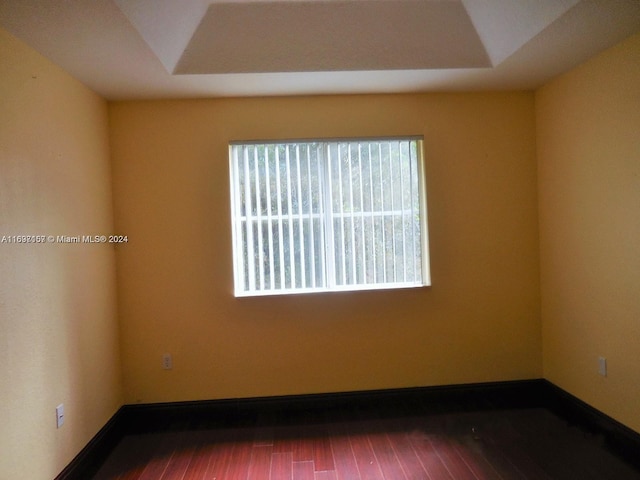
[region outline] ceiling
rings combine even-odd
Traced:
[[[640,0],[0,0],[0,25],[109,100],[235,96],[532,89],[640,30]]]

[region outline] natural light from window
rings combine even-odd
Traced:
[[[315,140],[267,142],[234,142],[230,144],[230,166],[235,296],[246,296],[331,291],[416,287],[430,284],[427,241],[426,196],[422,156],[422,140],[419,136],[398,138]]]

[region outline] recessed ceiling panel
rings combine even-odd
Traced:
[[[577,4],[579,0],[461,0],[468,12],[491,59],[494,66],[499,64],[515,52]]]
[[[462,3],[458,1],[390,0],[352,1],[330,1],[219,2],[211,4],[177,65],[174,74],[205,74],[228,73],[351,71],[474,68],[491,66],[489,58]]]
[[[172,72],[206,11],[209,2],[205,0],[114,0],[116,4],[126,16],[168,71]]]

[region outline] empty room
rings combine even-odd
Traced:
[[[141,479],[379,480],[448,479],[640,479],[640,1],[629,0],[0,0],[0,480]]]

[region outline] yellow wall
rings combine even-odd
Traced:
[[[544,377],[640,433],[640,33],[545,86],[536,93],[539,177],[542,311],[544,355]],[[605,379],[597,373],[599,355],[608,359],[608,375]]]
[[[123,365],[127,402],[151,402],[295,394],[539,378],[542,372],[539,291],[534,99],[533,93],[504,93],[496,94],[449,94],[127,102],[110,104],[110,114],[116,229],[129,237],[129,244],[117,251],[119,312],[121,317]],[[235,299],[233,295],[229,193],[228,141],[244,139],[390,135],[424,134],[425,144],[433,287],[421,289]],[[173,353],[174,370],[161,370],[161,354]]]
[[[122,403],[115,295],[114,249],[107,245],[17,244],[0,243],[0,479],[51,479],[69,462],[114,413]],[[106,102],[9,34],[0,29],[0,237],[8,235],[70,235],[106,233],[112,231],[112,210],[108,139],[108,112]],[[60,402],[65,404],[66,422],[60,430],[55,429],[55,408]]]

